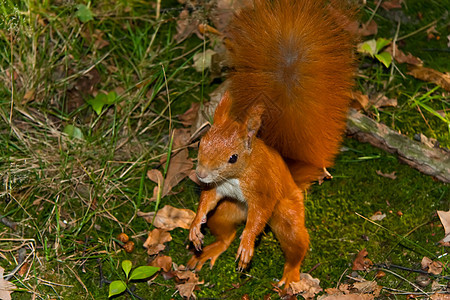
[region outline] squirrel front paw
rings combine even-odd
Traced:
[[[195,222],[195,219],[191,226],[189,234],[189,240],[193,243],[196,250],[197,251],[201,251],[203,242],[204,235],[201,232],[201,226],[202,222]]]
[[[236,260],[240,259],[239,260],[238,267],[238,271],[241,271],[245,269],[251,260],[253,256],[254,252],[254,243],[248,240],[247,240],[242,239],[239,248],[237,252]]]

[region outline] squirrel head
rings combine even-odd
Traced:
[[[202,139],[200,143],[196,173],[199,180],[204,183],[218,183],[222,181],[239,177],[250,161],[255,139],[261,124],[261,118],[264,108],[260,105],[255,105],[250,108],[244,120],[236,120],[231,114],[232,99],[227,91],[217,107],[215,112],[213,125],[207,133]]]

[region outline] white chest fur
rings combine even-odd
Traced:
[[[246,202],[240,186],[240,183],[238,179],[230,179],[221,183],[217,186],[217,193],[225,197],[228,197],[236,199],[242,202]]]

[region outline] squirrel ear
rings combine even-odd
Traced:
[[[215,111],[214,118],[214,122],[215,122],[219,123],[228,119],[229,113],[231,109],[232,104],[232,100],[230,96],[228,91],[227,90],[224,94]]]
[[[252,142],[259,130],[261,125],[261,118],[264,112],[264,108],[263,106],[258,104],[258,105],[253,106],[249,109],[248,114],[247,120],[246,120],[245,124],[247,128],[247,141],[246,146],[249,150],[252,146]]]

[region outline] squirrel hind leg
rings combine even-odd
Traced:
[[[292,176],[297,186],[303,191],[307,189],[311,184],[311,182],[318,180],[320,176],[323,172],[323,169],[313,165],[305,163],[300,161],[286,160],[287,163]]]
[[[204,248],[201,252],[192,256],[187,264],[188,268],[200,271],[205,263],[209,260],[211,269],[219,256],[225,251],[226,251],[236,236],[236,230],[237,226],[246,220],[247,212],[245,206],[241,203],[233,200],[223,199],[217,206],[208,219],[207,224],[211,232],[217,240]]]
[[[305,226],[304,217],[304,209],[302,201],[303,195],[299,190],[299,199],[285,199],[277,206],[271,219],[270,224],[272,230],[279,241],[285,257],[285,262],[283,275],[277,286],[285,285],[286,290],[291,282],[296,282],[300,280],[300,267],[308,249],[309,245],[309,235]]]

